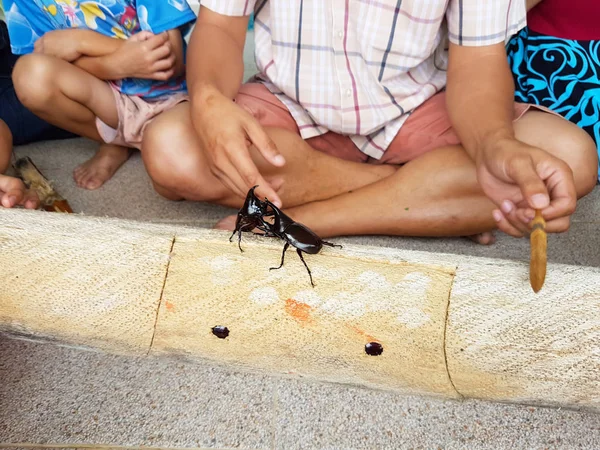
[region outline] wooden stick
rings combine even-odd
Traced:
[[[16,161],[13,166],[18,175],[23,181],[29,189],[34,190],[37,194],[44,210],[52,212],[56,212],[73,213],[72,209],[67,201],[55,191],[50,182],[35,165],[29,157],[23,157]]]
[[[544,283],[546,274],[547,262],[547,242],[546,223],[542,215],[540,210],[536,210],[536,214],[534,219],[532,222],[532,231],[530,237],[531,254],[530,257],[530,283],[532,288],[536,293],[540,291]]]

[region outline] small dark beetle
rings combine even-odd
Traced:
[[[271,268],[270,270],[276,270],[281,268],[284,263],[285,253],[291,244],[294,248],[295,247],[300,258],[308,272],[312,287],[315,286],[313,281],[311,272],[304,259],[302,253],[313,254],[319,253],[324,246],[343,248],[341,246],[323,240],[305,225],[296,222],[279,209],[266,198],[264,203],[273,211],[270,213],[265,213],[261,218],[264,228],[273,235],[285,241],[280,266]],[[272,216],[274,220],[272,224],[264,220],[264,216]]]
[[[239,210],[236,221],[236,227],[229,239],[230,243],[234,235],[238,232],[238,243],[239,249],[243,252],[241,245],[242,232],[252,232],[255,228],[263,231],[266,235],[271,237],[274,236],[263,224],[264,222],[263,217],[267,212],[268,205],[257,197],[254,192],[257,186],[255,186],[249,190],[243,207]]]

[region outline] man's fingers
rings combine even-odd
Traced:
[[[523,214],[519,212],[519,211],[514,203],[509,201],[503,201],[500,208],[504,218],[514,229],[518,230],[520,235],[524,235],[528,233],[529,229],[528,225],[530,221],[524,218]]]
[[[37,209],[40,205],[40,201],[38,196],[35,192],[31,190],[27,190],[23,200],[19,203],[27,209]]]
[[[27,189],[23,182],[20,179],[4,175],[0,175],[0,203],[3,207],[10,208],[21,205],[29,209],[38,209],[40,202],[36,193]]]
[[[281,206],[281,200],[273,188],[266,181],[260,173],[251,157],[247,148],[228,147],[227,152],[231,162],[238,172],[239,176],[238,180],[233,180],[236,184],[238,189],[242,190],[244,198],[247,194],[248,190],[254,186],[258,185],[256,192],[259,197],[266,197],[277,206]]]
[[[17,199],[13,196],[9,195],[6,193],[1,193],[0,191],[0,203],[2,207],[7,208],[11,208],[18,204],[18,203]]]
[[[532,221],[535,216],[535,214],[531,215],[532,214],[529,214],[530,209],[518,209],[516,212],[516,216],[520,223],[527,224],[528,224]]]
[[[528,155],[520,155],[511,159],[508,169],[508,174],[518,185],[529,206],[534,209],[542,209],[547,207],[550,203],[549,193],[543,181],[535,169],[533,159]]]
[[[214,170],[213,171],[213,175],[219,179],[223,185],[233,193],[239,196],[243,197],[243,193],[237,187],[225,172],[216,169]]]
[[[238,167],[243,182],[244,194],[244,197],[252,186],[258,186],[256,189],[256,195],[262,199],[267,198],[278,207],[282,207],[282,203],[280,197],[270,184],[264,178],[257,170],[252,170],[246,166]],[[253,180],[250,182],[247,180]]]
[[[278,150],[275,144],[260,125],[254,118],[250,117],[245,124],[245,129],[251,142],[252,142],[267,161],[277,167],[282,167],[285,163],[285,159]]]
[[[237,195],[244,198],[247,194],[244,190],[239,188],[238,184],[234,179],[239,178],[239,174],[233,165],[227,160],[228,162],[220,161],[212,167],[212,173],[232,192]]]
[[[12,208],[22,203],[25,195],[25,191],[20,189],[13,189],[6,192],[3,196],[2,201],[2,205],[6,208]]]
[[[546,224],[546,231],[549,233],[563,233],[569,230],[570,226],[570,217],[562,217],[555,220],[547,221]]]
[[[577,201],[577,196],[572,171],[568,167],[561,170],[557,170],[548,177],[547,182],[551,195],[552,200],[549,206],[543,210],[544,218],[548,221],[571,215],[575,212]]]
[[[244,189],[242,180],[237,169],[231,161],[230,148],[236,148],[240,151],[247,150],[243,147],[236,146],[235,142],[226,142],[214,149],[211,158],[211,170],[215,176],[223,182],[227,188],[237,195],[245,197],[248,191]]]
[[[524,236],[524,234],[510,223],[505,216],[500,210],[493,210],[493,216],[499,229],[505,233],[511,236],[519,238]]]

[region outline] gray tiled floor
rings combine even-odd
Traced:
[[[199,366],[171,359],[132,359],[45,345],[0,339],[0,443],[24,443],[76,445],[90,444],[163,447],[193,447],[289,450],[302,449],[484,448],[489,449],[514,448],[600,448],[600,415],[571,411],[483,403],[475,401],[457,402],[426,398],[416,398],[352,387],[231,372],[223,368]]]

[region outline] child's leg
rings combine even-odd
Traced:
[[[3,120],[0,119],[0,174],[4,174],[8,168],[10,163],[10,159],[12,152],[12,135],[8,127]]]
[[[17,146],[39,141],[71,138],[76,136],[76,135],[53,125],[48,123],[34,114],[21,103],[17,97],[10,75],[6,77],[0,75],[0,120],[3,120],[8,127],[12,136],[13,145]]]
[[[56,58],[39,54],[31,54],[20,57],[13,72],[13,81],[18,97],[25,106],[41,118],[61,128],[97,141],[102,142],[96,126],[96,116],[111,127],[118,127],[118,117],[116,105],[112,89],[108,84],[71,64]],[[129,149],[104,143],[97,154],[80,168],[76,169],[75,178],[82,187],[97,188],[110,178],[127,159],[129,155]]]

